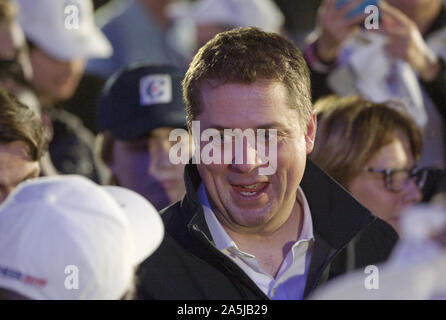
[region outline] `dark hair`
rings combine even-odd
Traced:
[[[0,143],[7,143],[17,141],[22,141],[26,143],[29,155],[33,161],[38,161],[46,150],[48,145],[48,140],[45,128],[40,118],[29,108],[20,102],[11,94],[0,87]]]
[[[289,107],[296,109],[305,127],[311,116],[312,110],[310,81],[308,68],[300,50],[292,43],[278,34],[265,32],[253,27],[247,27],[229,30],[218,34],[199,50],[193,59],[183,81],[183,96],[186,104],[187,124],[190,129],[192,121],[202,112],[201,99],[201,86],[206,82],[214,87],[228,83],[236,83],[251,84],[258,80],[271,80],[283,83],[288,92]]]

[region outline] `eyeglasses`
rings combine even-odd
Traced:
[[[384,179],[386,189],[393,192],[399,192],[405,189],[413,179],[416,185],[420,189],[423,187],[426,180],[428,174],[428,170],[424,168],[418,168],[416,167],[411,169],[397,169],[391,168],[385,169],[365,168],[364,171],[369,172],[375,173],[382,174]]]

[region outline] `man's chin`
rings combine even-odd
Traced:
[[[231,208],[231,217],[238,217],[238,224],[243,227],[250,229],[257,229],[263,227],[267,223],[271,216],[271,210],[270,205],[254,208],[245,208],[235,207]]]

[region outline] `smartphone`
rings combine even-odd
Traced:
[[[361,4],[347,13],[346,18],[348,19],[361,13],[364,13],[366,7],[370,5],[374,5],[376,6],[379,4],[380,0],[363,0]],[[338,0],[336,4],[336,8],[339,9],[348,3],[353,0]]]

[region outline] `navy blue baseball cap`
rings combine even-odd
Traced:
[[[137,64],[116,73],[107,80],[98,103],[97,120],[99,131],[109,130],[116,139],[123,140],[131,140],[140,138],[145,136],[155,129],[161,127],[186,128],[186,120],[185,106],[183,102],[181,82],[185,74],[173,66],[163,65]]]

